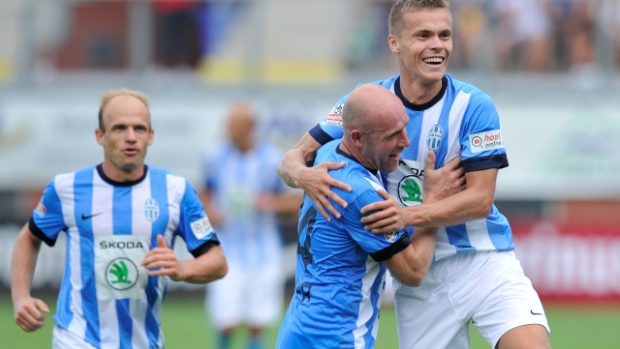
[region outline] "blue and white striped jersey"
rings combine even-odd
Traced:
[[[274,146],[266,143],[259,143],[246,153],[241,153],[231,142],[223,142],[205,155],[203,166],[205,186],[211,192],[219,210],[223,213],[224,219],[221,225],[217,227],[220,240],[230,264],[242,266],[276,265],[280,268],[282,249],[282,245],[277,218],[274,213],[258,209],[256,203],[261,195],[281,194],[287,189],[279,177],[277,168],[282,156],[280,150]]]
[[[304,197],[298,220],[298,251],[295,278],[295,292],[280,328],[276,348],[282,349],[313,348],[373,348],[378,328],[378,319],[385,282],[385,267],[382,262],[410,245],[410,236],[405,232],[386,234],[373,234],[365,230],[361,221],[361,208],[368,204],[383,200],[376,190],[383,189],[382,179],[377,172],[371,172],[339,149],[340,140],[336,140],[325,145],[318,151],[315,165],[325,161],[346,162],[345,168],[329,172],[334,178],[350,184],[353,190],[349,192],[336,191],[348,204],[340,219],[325,220],[308,196]]]
[[[501,168],[509,166],[501,134],[499,119],[494,103],[488,95],[471,85],[455,79],[447,73],[443,79],[442,91],[433,100],[421,106],[410,104],[400,92],[399,76],[394,76],[384,80],[372,82],[394,92],[402,101],[410,120],[406,130],[412,144],[400,154],[403,160],[397,170],[388,175],[388,191],[402,204],[407,206],[417,204],[421,201],[422,187],[418,182],[423,178],[423,165],[429,151],[436,152],[436,168],[440,167],[459,154],[466,172],[492,168]],[[485,219],[472,220],[461,224],[439,228],[435,256],[436,260],[459,253],[482,251],[506,251],[514,249],[511,230],[507,220],[493,204],[491,212]],[[344,96],[338,102],[326,119],[312,129],[310,133],[319,143],[323,144],[333,139],[342,137],[342,109],[348,96]]]
[[[39,205],[33,212],[29,225],[31,232],[52,247],[61,231],[66,234],[66,263],[58,298],[57,311],[54,318],[57,325],[75,334],[97,348],[162,348],[165,341],[160,326],[160,311],[167,284],[167,278],[149,276],[140,263],[149,250],[156,246],[156,236],[163,235],[171,247],[177,235],[186,241],[189,252],[198,257],[211,246],[219,243],[194,189],[186,179],[169,173],[164,170],[145,166],[145,177],[133,182],[119,183],[107,178],[99,165],[71,173],[57,175],[46,187]]]

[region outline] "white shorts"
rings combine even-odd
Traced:
[[[65,329],[58,326],[54,326],[52,338],[52,349],[94,349],[96,348],[82,338],[71,332]]]
[[[400,349],[425,348],[469,348],[469,320],[473,323],[493,349],[503,334],[516,327],[531,324],[540,324],[550,331],[542,304],[530,281],[524,274],[520,264],[513,252],[489,252],[487,253],[469,253],[445,258],[433,264],[422,285],[414,288],[400,285],[395,282],[395,304],[398,327],[399,345]]]
[[[235,264],[230,264],[228,273],[225,277],[208,285],[206,297],[207,311],[211,316],[215,325],[220,331],[241,324],[257,327],[265,327],[270,326],[280,319],[284,288],[282,272],[280,265],[266,266],[261,266],[254,268],[242,268]]]

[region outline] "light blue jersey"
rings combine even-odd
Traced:
[[[378,328],[378,318],[385,281],[385,267],[382,262],[410,245],[409,235],[404,232],[389,234],[373,234],[365,230],[361,221],[361,208],[371,203],[384,200],[376,191],[383,188],[382,179],[376,171],[370,171],[340,150],[339,139],[323,146],[318,152],[315,165],[325,161],[346,162],[346,167],[329,172],[332,176],[351,185],[352,192],[336,191],[348,204],[340,219],[325,220],[307,195],[300,210],[298,225],[298,251],[295,278],[295,292],[280,328],[276,348],[281,349],[316,348],[373,348]]]
[[[219,243],[195,191],[186,179],[156,168],[146,167],[144,177],[134,182],[118,183],[106,177],[100,165],[71,173],[58,175],[48,184],[29,224],[31,232],[52,247],[61,232],[66,234],[66,263],[59,293],[55,324],[78,336],[97,348],[161,348],[164,344],[160,323],[160,311],[167,284],[167,278],[148,275],[140,263],[148,251],[157,245],[156,237],[162,234],[171,247],[179,235],[186,243],[189,251],[197,257]]]
[[[401,100],[409,117],[407,133],[412,144],[401,153],[401,165],[388,176],[389,192],[403,205],[408,206],[420,203],[422,186],[420,181],[423,177],[423,164],[430,150],[436,153],[436,167],[439,168],[453,158],[460,155],[465,172],[494,168],[502,168],[508,166],[508,162],[500,128],[499,118],[493,102],[489,96],[473,86],[455,79],[447,73],[443,79],[442,90],[434,99],[423,105],[413,105],[406,100],[400,91],[399,76],[371,83],[382,86],[396,94]],[[456,254],[479,251],[508,251],[514,249],[511,230],[507,220],[493,205],[489,215],[484,219],[472,220],[462,224],[439,228],[438,233],[435,260]],[[343,134],[342,121],[342,109],[348,96],[344,96],[340,99],[327,118],[309,132],[321,145],[333,139],[341,138]]]
[[[281,263],[282,246],[277,219],[275,213],[258,209],[256,204],[261,195],[269,195],[280,194],[285,191],[285,186],[279,177],[277,168],[281,158],[281,153],[276,147],[266,143],[259,143],[246,153],[241,153],[231,142],[224,142],[205,155],[203,170],[205,178],[205,186],[210,191],[219,210],[224,216],[224,220],[218,228],[218,234],[230,265],[247,266],[272,265]]]

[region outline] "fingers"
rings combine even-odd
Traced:
[[[33,299],[19,308],[16,312],[15,318],[16,324],[26,332],[30,332],[38,329],[42,327],[45,322],[45,318],[44,314],[49,312],[49,308],[42,300],[38,299]]]
[[[434,152],[433,151],[429,151],[428,155],[425,161],[425,171],[434,170],[435,168],[436,157]]]
[[[158,235],[157,238],[157,243],[158,247],[165,248],[169,248],[166,239],[162,236],[164,235]]]
[[[334,179],[330,177],[326,184],[330,187],[335,187],[339,188],[348,192],[349,192],[353,189],[349,185],[343,182]],[[345,162],[333,163],[335,162],[325,162],[318,166],[328,171],[330,170],[334,170],[339,169],[345,166]]]

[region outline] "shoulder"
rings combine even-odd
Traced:
[[[473,84],[456,79],[450,75],[446,73],[446,78],[448,79],[448,83],[457,93],[462,92],[469,95],[469,104],[479,106],[479,105],[486,106],[494,106],[494,103],[490,95],[483,91],[479,88]]]

